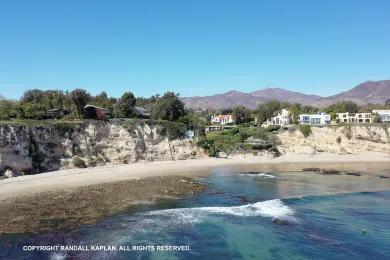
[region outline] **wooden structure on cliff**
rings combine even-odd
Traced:
[[[84,108],[84,118],[87,119],[88,119],[107,120],[109,120],[108,119],[110,115],[110,110],[105,108],[100,107],[93,105],[86,105]]]

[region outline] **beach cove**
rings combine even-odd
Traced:
[[[339,156],[335,155],[321,156],[286,156],[273,159],[250,157],[219,159],[214,158],[180,161],[138,163],[127,165],[108,166],[85,169],[74,169],[13,178],[0,181],[0,207],[3,213],[3,220],[0,226],[2,233],[26,233],[74,228],[84,224],[91,224],[105,217],[117,214],[136,205],[153,203],[165,199],[178,199],[193,196],[204,191],[206,184],[199,182],[199,178],[204,178],[222,170],[232,172],[263,171],[293,173],[302,172],[303,169],[309,169],[318,167],[352,171],[363,172],[359,179],[370,178],[379,182],[372,185],[350,185],[341,189],[337,186],[333,188],[326,183],[330,176],[325,176],[316,184],[317,194],[327,194],[360,191],[369,191],[386,190],[388,183],[390,160],[387,156],[374,154],[363,155],[347,155]],[[283,198],[292,197],[298,194],[285,192],[278,197]],[[303,190],[300,195],[311,195]],[[358,178],[351,176],[352,180]]]

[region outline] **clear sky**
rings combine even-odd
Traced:
[[[84,88],[95,94],[103,90],[107,91],[109,95],[118,96],[125,91],[132,91],[138,96],[146,96],[171,90],[178,92],[183,96],[206,95],[224,92],[233,89],[247,92],[269,87],[280,87],[310,94],[331,95],[348,89],[366,80],[390,79],[390,0],[267,0],[179,0],[131,1],[65,0],[61,1],[19,0],[8,0],[0,3],[0,95],[16,99],[27,89],[33,88],[48,89],[64,89]]]

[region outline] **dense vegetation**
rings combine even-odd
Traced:
[[[264,149],[276,151],[275,146],[280,143],[274,133],[277,129],[273,127],[268,128],[250,127],[241,126],[233,129],[213,132],[206,133],[206,135],[198,140],[198,144],[207,151],[210,156],[216,156],[220,152],[224,152],[228,154],[239,151],[246,152],[251,151],[255,153],[259,150],[263,150]],[[251,144],[244,142],[250,137],[264,141],[264,144],[260,146]]]
[[[229,109],[219,110],[198,110],[186,109],[176,93],[168,92],[161,96],[156,95],[149,98],[137,97],[131,92],[125,92],[120,98],[108,97],[107,93],[103,92],[95,96],[82,89],[76,89],[70,92],[58,90],[42,90],[34,89],[26,91],[19,100],[9,100],[0,96],[0,124],[29,125],[44,125],[54,127],[64,134],[73,131],[78,125],[83,123],[83,111],[86,104],[90,104],[108,109],[111,114],[111,118],[131,131],[141,123],[153,124],[158,126],[158,131],[170,140],[184,137],[188,130],[193,130],[195,137],[199,137],[198,144],[208,151],[211,156],[215,156],[220,152],[231,153],[237,151],[250,151],[254,152],[264,149],[274,149],[278,141],[274,132],[278,130],[279,126],[273,126],[266,129],[257,127],[283,109],[288,109],[292,113],[293,123],[297,123],[299,113],[316,113],[320,111],[324,111],[332,115],[333,121],[339,112],[366,112],[376,109],[390,109],[390,99],[384,104],[370,104],[362,106],[350,101],[341,101],[322,109],[312,106],[295,103],[281,102],[277,100],[271,100],[258,106],[256,110],[250,110],[243,106],[237,106]],[[236,122],[237,128],[215,132],[205,133],[205,126],[210,125],[210,119],[213,114],[232,114]],[[151,113],[149,120],[138,119],[137,107],[142,107]],[[50,118],[47,112],[52,109],[61,109],[67,112],[59,118]],[[310,126],[300,126],[299,130],[306,137],[311,134]],[[264,145],[256,145],[245,142],[250,138],[264,141]],[[374,116],[374,122],[378,122],[378,117]],[[253,123],[256,118],[258,123]]]
[[[70,92],[58,90],[45,90],[33,89],[25,92],[20,100],[8,100],[2,97],[0,99],[0,120],[17,119],[33,119],[37,120],[49,118],[48,111],[52,109],[62,109],[66,111],[66,116],[61,119],[73,120],[82,118],[85,105],[89,104],[105,108],[111,111],[111,116],[115,118],[128,118],[135,117],[135,106],[142,106],[151,111],[152,119],[159,120],[164,120],[175,121],[186,114],[184,108],[184,104],[179,100],[178,95],[172,92],[167,92],[161,97],[157,95],[150,98],[136,98],[132,92],[126,92],[119,98],[108,97],[106,91],[94,96],[82,89],[76,89]]]

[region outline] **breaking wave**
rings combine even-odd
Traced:
[[[293,217],[294,211],[290,208],[288,206],[284,205],[282,201],[278,199],[270,200],[240,206],[224,207],[206,207],[184,208],[151,211],[142,214],[146,217],[159,217],[168,218],[171,220],[175,219],[178,223],[195,223],[204,221],[207,216],[216,215],[231,215],[243,217],[250,217],[259,216],[273,218],[294,219]]]
[[[257,175],[257,176],[265,178],[272,178],[272,179],[277,177],[275,176],[270,174],[264,173],[260,173],[258,174]]]
[[[258,172],[251,172],[247,173],[243,173],[239,175],[245,176],[260,177],[267,179],[276,179],[277,177],[271,174],[264,172],[256,173]]]

